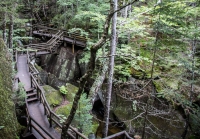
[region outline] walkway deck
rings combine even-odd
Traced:
[[[39,36],[43,36],[51,38],[53,36],[55,36],[50,34],[40,32],[38,31],[33,31],[33,35]],[[61,40],[69,43],[72,44],[74,43],[74,38],[65,37],[62,39]],[[86,43],[78,40],[76,40],[75,45],[78,46],[85,48]]]
[[[18,72],[16,76],[17,78],[18,76],[20,80],[24,85],[25,90],[28,91],[31,87],[30,75],[28,69],[27,59],[27,55],[19,55],[18,57],[17,68]]]
[[[54,128],[50,128],[50,126],[47,118],[44,113],[44,108],[40,102],[39,101],[35,101],[35,102],[28,103],[28,108],[30,116],[32,116],[35,120],[36,121],[46,130],[56,139],[59,139],[61,136],[61,134],[56,131],[55,130]],[[30,75],[28,70],[27,59],[27,55],[25,54],[23,55],[18,55],[17,69],[18,71],[17,75],[16,75],[24,85],[24,87],[26,91],[30,90],[31,86]],[[34,136],[38,139],[43,139],[43,137],[41,137],[33,128],[32,132]],[[48,135],[46,138],[47,139],[49,139]]]

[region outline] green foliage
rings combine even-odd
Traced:
[[[17,104],[19,106],[23,106],[25,103],[26,92],[24,88],[24,84],[20,82],[19,81],[18,87],[18,91],[15,92],[12,96],[12,98],[16,105]]]
[[[193,111],[195,112],[190,115],[190,121],[192,129],[192,131],[196,136],[200,137],[200,129],[199,131],[200,127],[200,108],[198,105],[196,109],[197,110]]]
[[[82,36],[86,37],[87,39],[88,34],[89,33],[80,28],[71,28],[69,31],[69,33],[78,33]]]
[[[132,72],[134,68],[134,71],[144,71],[148,69],[143,68],[143,65],[150,63],[152,61],[149,58],[142,56],[136,54],[136,51],[131,48],[131,46],[127,45],[121,45],[121,48],[119,49],[117,49],[117,54],[115,62],[116,63],[114,69],[115,67],[115,73],[116,75],[120,75],[121,81],[126,81],[126,77],[130,77],[132,73],[133,74],[136,72]],[[142,72],[141,74],[143,74]]]
[[[79,106],[76,113],[75,118],[76,123],[77,121],[78,126],[83,132],[84,134],[88,135],[89,133],[93,133],[95,132],[94,129],[96,125],[93,125],[92,118],[93,117],[90,113],[90,111],[92,108],[92,104],[90,103],[90,99],[88,99],[87,100],[86,95],[85,93],[83,94],[82,95],[79,102]]]
[[[84,55],[83,56],[79,61],[79,63],[88,63],[89,61],[90,55],[90,51],[84,51]]]
[[[97,128],[98,124],[93,122],[92,117],[94,116],[90,115],[90,111],[92,108],[92,106],[89,99],[86,98],[86,94],[84,93],[81,97],[79,102],[79,106],[77,110],[72,124],[77,127],[81,130],[82,130],[84,134],[88,135],[90,133],[95,133]],[[69,115],[72,105],[72,103],[70,103],[66,105],[58,108],[56,111],[57,114],[62,118],[61,123],[65,121],[67,116]]]
[[[59,86],[59,91],[64,95],[66,95],[68,93],[68,89],[67,91],[65,86],[61,86],[60,88]]]
[[[66,118],[67,119],[65,115],[60,114],[56,116],[59,116],[61,118],[60,122],[61,124],[65,122]]]

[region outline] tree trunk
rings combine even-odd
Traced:
[[[61,139],[65,139],[65,138],[67,135],[67,131],[73,119],[77,109],[79,100],[80,100],[81,95],[84,90],[85,85],[92,75],[93,71],[95,68],[96,56],[97,50],[99,50],[105,43],[108,35],[109,25],[110,27],[110,22],[112,17],[116,11],[115,12],[112,12],[110,9],[110,14],[108,14],[108,15],[105,22],[104,27],[103,33],[101,39],[95,44],[91,47],[90,51],[90,55],[89,66],[87,71],[84,76],[80,79],[79,88],[79,89],[75,96],[73,103],[72,108],[69,115],[64,123],[62,128]],[[139,0],[135,0],[127,4],[129,5],[134,3],[138,1]],[[125,7],[127,6],[127,5],[126,6],[122,6],[120,9],[116,10],[119,11]]]
[[[112,24],[111,45],[110,51],[109,68],[109,75],[108,75],[109,77],[107,85],[108,85],[107,88],[107,92],[105,100],[105,105],[104,122],[105,122],[104,125],[103,133],[103,137],[107,137],[108,131],[109,120],[110,106],[111,97],[112,89],[113,74],[114,70],[114,57],[116,49],[116,32],[117,18],[117,14],[116,12],[113,16],[112,20]],[[118,0],[113,0],[113,11],[116,11],[117,10],[117,6]]]
[[[6,30],[6,15],[7,15],[6,11],[2,14],[4,15],[3,20],[3,38],[5,45],[7,43]]]
[[[92,47],[90,51],[91,54],[89,63],[89,67],[87,71],[84,76],[80,79],[79,88],[79,89],[75,96],[73,103],[72,108],[69,115],[67,119],[64,123],[62,128],[61,139],[65,139],[67,135],[67,131],[73,119],[77,109],[79,100],[80,100],[81,95],[84,90],[85,85],[89,79],[92,75],[93,70],[95,69],[95,65],[96,55],[98,49],[102,47],[101,46],[105,44],[108,34],[109,24],[110,26],[110,21],[113,15],[113,13],[110,13],[107,17],[104,27],[104,32],[100,40],[94,45]]]
[[[128,16],[128,7],[129,6],[125,7],[124,12],[124,18],[127,18]]]
[[[102,85],[105,78],[106,73],[108,70],[108,61],[106,58],[104,62],[103,61],[103,66],[101,70],[100,68],[101,73],[99,75],[95,80],[95,81],[92,86],[89,93],[91,97],[92,101],[93,104],[95,102],[93,101],[95,98],[99,90],[99,89]]]
[[[10,21],[9,28],[9,32],[8,37],[9,35],[9,40],[8,44],[9,48],[11,48],[12,50],[13,46],[13,26],[14,22],[13,21],[13,17],[12,12],[9,16]]]

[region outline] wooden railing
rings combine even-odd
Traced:
[[[128,135],[128,133],[126,131],[122,131],[104,138],[103,139],[112,139],[116,137],[120,137],[124,139],[134,139]],[[123,136],[123,137],[122,137]]]
[[[32,128],[34,128],[43,138],[47,138],[46,137],[44,134],[44,133],[49,137],[52,139],[54,139],[54,137],[46,130],[35,120],[34,119],[29,113],[28,104],[26,99],[25,98],[26,106],[27,119],[28,123],[27,130],[31,131],[29,132],[32,133]],[[39,129],[36,127],[37,125],[39,128]],[[41,130],[44,132],[43,134],[41,131]]]
[[[50,127],[55,127],[60,128],[60,132],[62,129],[62,124],[60,122],[62,119],[53,112],[50,107],[48,103],[44,94],[43,88],[40,86],[38,82],[36,77],[35,77],[33,73],[37,73],[37,74],[39,73],[35,67],[34,67],[33,63],[29,62],[29,67],[32,67],[28,69],[30,69],[31,84],[31,88],[32,87],[36,88],[37,92],[37,96],[39,101],[43,104],[44,110],[45,115],[46,115],[49,120]],[[71,125],[69,128],[72,133],[71,134],[68,130],[68,134],[71,138],[76,139],[80,138],[80,137],[84,139],[88,139],[88,138],[79,132],[74,128]],[[27,60],[30,61],[29,59]],[[29,58],[29,56],[27,57]]]
[[[83,42],[84,44],[84,48],[85,46],[87,41],[86,37],[81,35],[80,33],[76,32],[71,33],[66,30],[61,30],[63,33],[63,39],[65,38],[69,38],[74,41],[71,43],[75,45],[79,45],[81,44],[77,44],[77,41]],[[37,32],[45,34],[49,34],[49,37],[51,37],[57,32],[58,32],[59,29],[47,27],[43,25],[40,25],[36,24],[38,25],[33,25],[33,30],[37,31]]]
[[[61,132],[62,128],[62,124],[60,122],[62,119],[52,111],[47,101],[42,88],[39,84],[35,75],[39,73],[38,71],[33,64],[30,59],[30,54],[27,50],[27,61],[29,66],[31,81],[31,87],[34,87],[37,91],[37,95],[38,99],[43,105],[44,109],[44,113],[47,117],[49,121],[50,127],[59,128]],[[45,137],[48,136],[52,139],[54,139],[54,137],[37,122],[29,113],[28,105],[29,105],[26,98],[25,99],[27,115],[28,125],[24,133],[26,133],[26,131],[28,131],[32,132],[32,128],[34,128],[43,138],[47,138]],[[69,128],[71,130],[68,130],[68,136],[73,139],[77,139],[81,138],[84,139],[88,139],[87,137],[79,132],[74,128],[70,125]],[[103,139],[111,139],[115,137],[122,137],[122,135],[124,139],[132,139],[134,138],[130,137],[126,131],[123,131],[110,136],[109,136]],[[19,78],[16,78],[16,82],[20,82]],[[17,60],[18,53],[16,50],[16,58]],[[42,133],[41,131],[42,129]]]
[[[55,49],[56,46],[59,41],[62,40],[63,31],[62,33],[62,31],[58,31],[57,33],[53,35],[51,39],[46,43],[42,43],[34,44],[25,45],[24,47],[29,47],[33,49],[36,49],[36,51],[50,51],[52,54],[52,50]]]

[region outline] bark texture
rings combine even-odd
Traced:
[[[109,72],[108,77],[109,75],[107,86],[107,91],[105,101],[105,105],[104,122],[103,137],[107,137],[108,131],[109,121],[110,105],[112,89],[113,74],[114,70],[114,57],[116,49],[116,30],[117,18],[117,14],[116,12],[113,16],[112,20],[112,24],[111,41],[110,53],[109,64]],[[114,11],[118,10],[117,9],[117,6],[118,0],[113,0],[112,4],[113,10]]]

